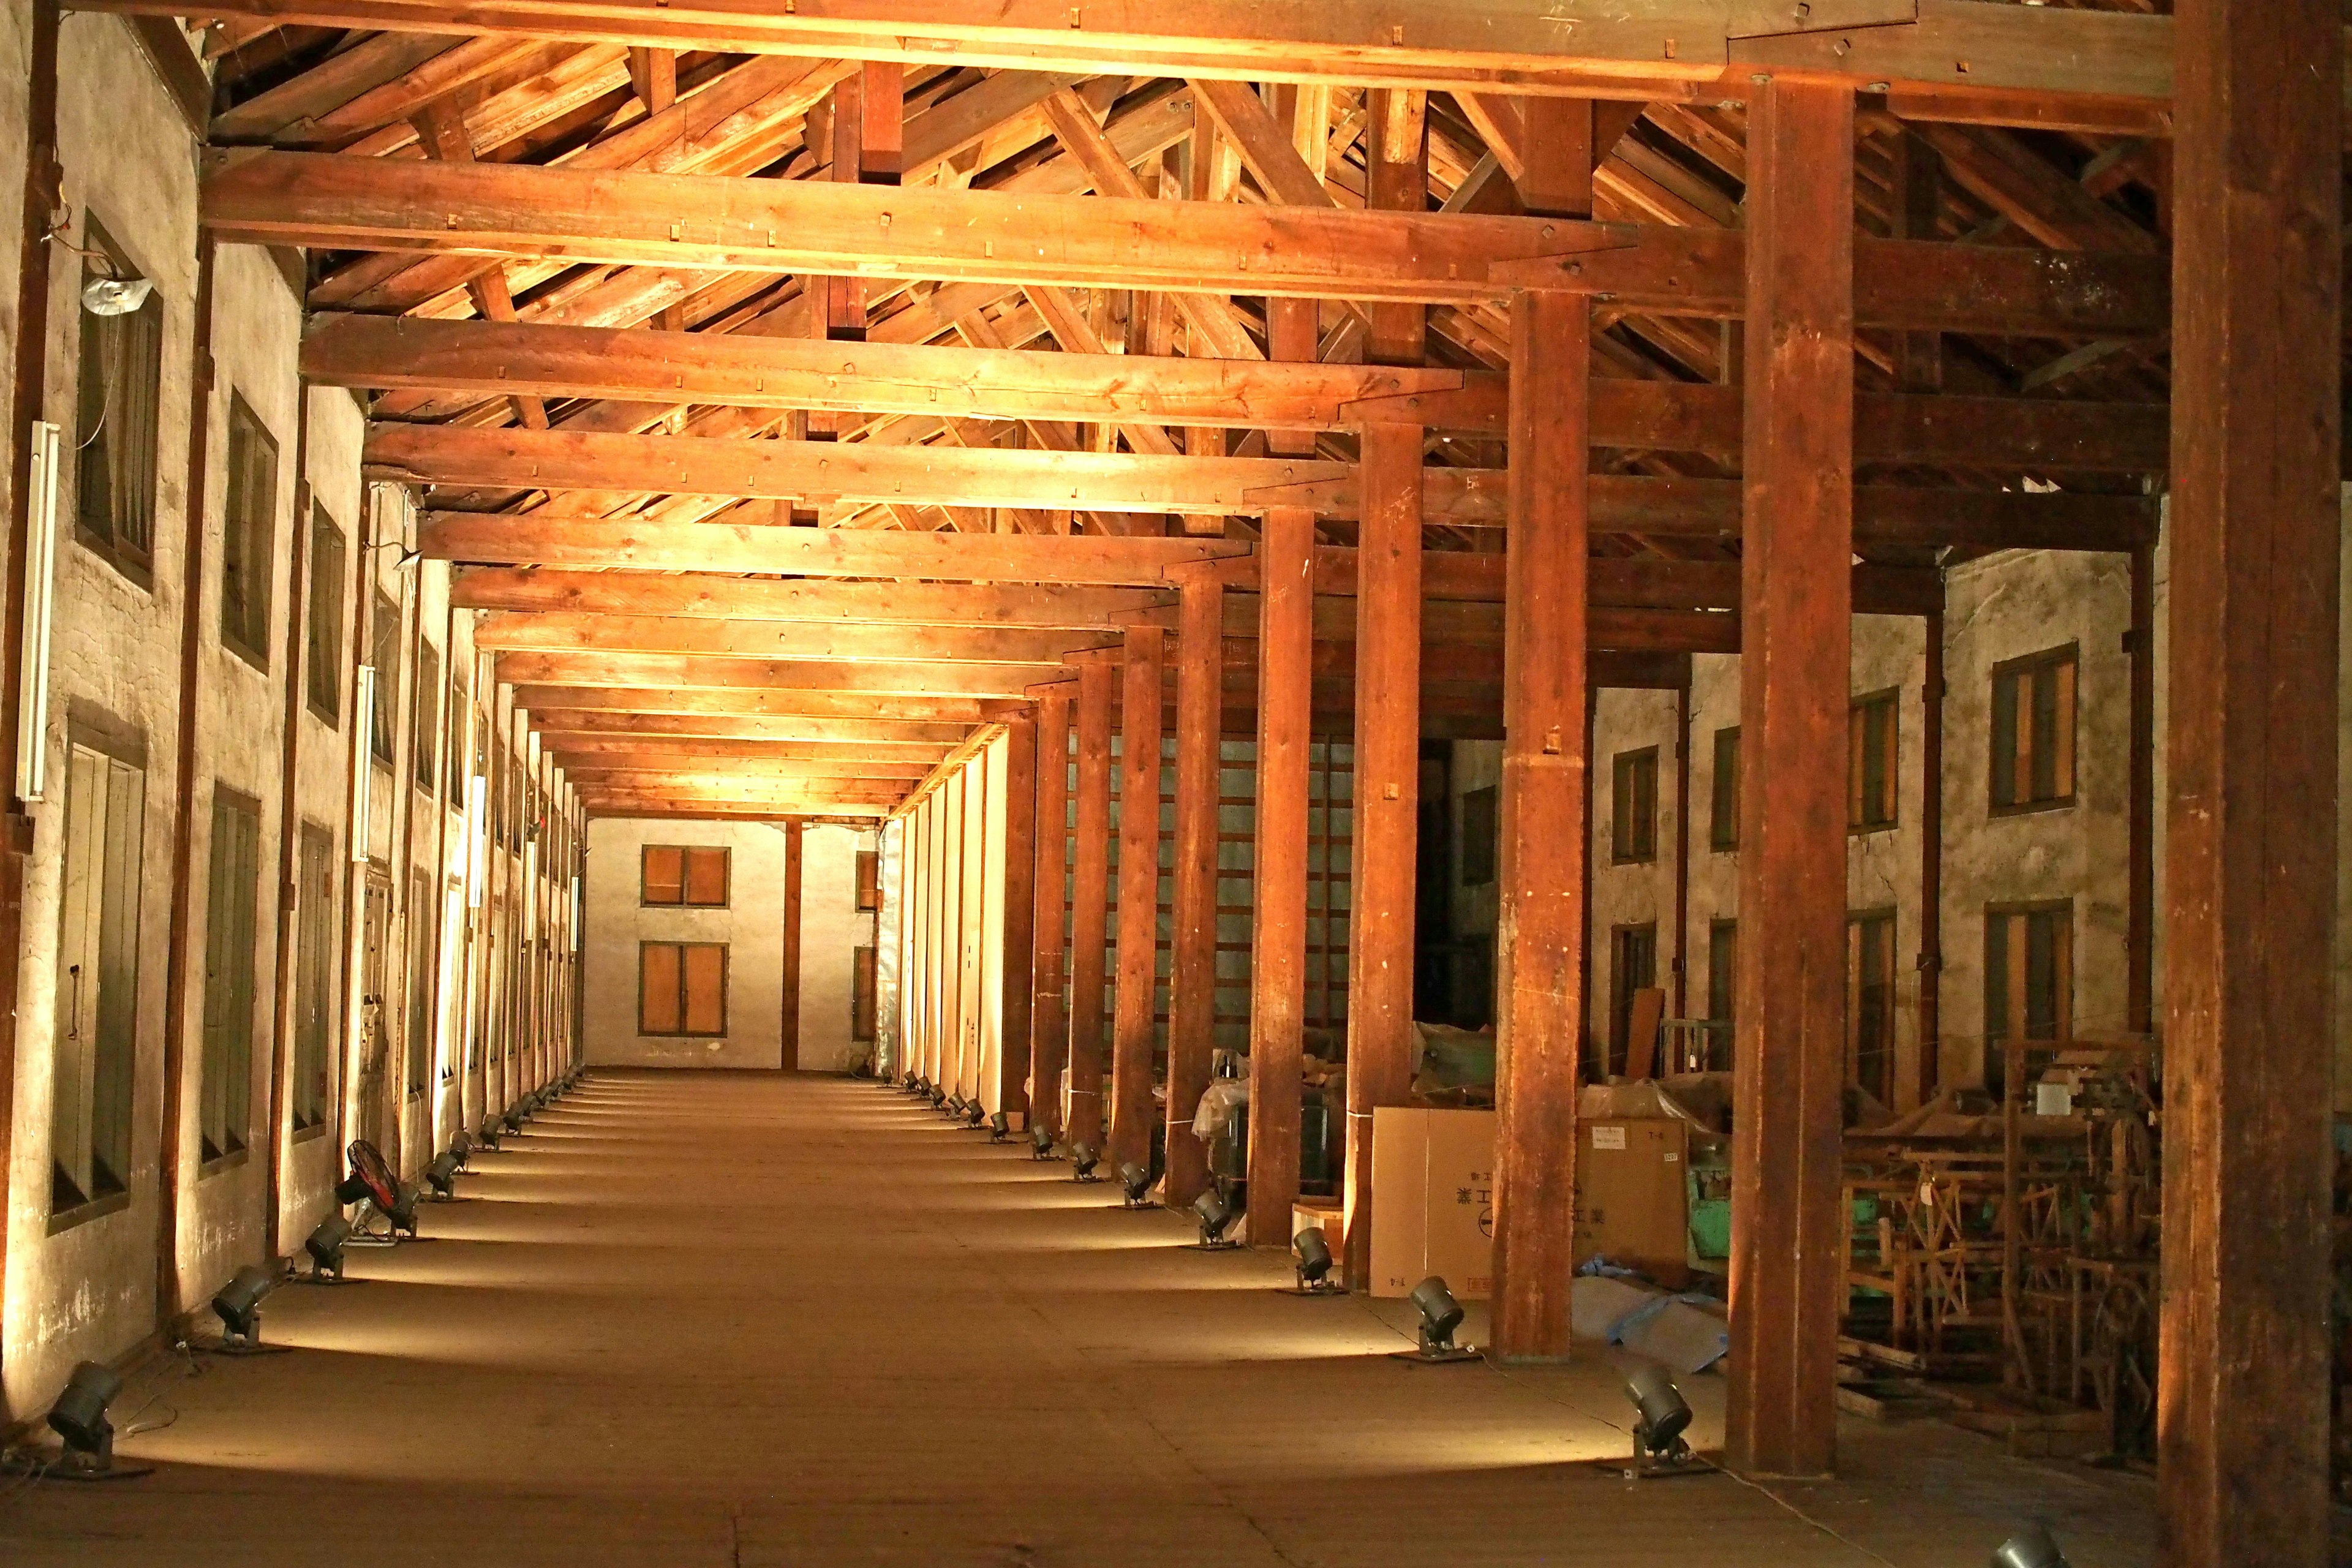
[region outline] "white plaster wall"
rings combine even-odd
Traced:
[[[299,430],[296,361],[301,309],[268,255],[256,247],[221,246],[215,260],[212,347],[217,375],[209,414],[203,558],[197,604],[200,643],[191,821],[193,887],[185,941],[191,987],[183,1027],[179,1184],[189,1194],[180,1206],[178,1247],[182,1300],[201,1300],[261,1250],[265,1196],[278,887],[273,869],[281,832],[283,722]],[[215,793],[229,789],[259,804],[260,828],[255,948],[243,961],[251,965],[255,1009],[247,1089],[245,1147],[209,1165],[202,1164],[201,1121],[209,874]],[[277,446],[277,489],[272,507],[269,611],[261,667],[229,647],[219,635],[233,398],[241,398]]]
[[[877,1072],[882,1076],[895,1076],[902,1071],[905,1059],[901,1004],[906,931],[904,859],[908,824],[904,817],[890,819],[878,833],[881,909],[877,920]]]
[[[26,871],[20,963],[18,1058],[10,1170],[7,1293],[0,1326],[7,1348],[5,1401],[10,1416],[27,1415],[46,1404],[78,1359],[110,1358],[153,1329],[157,1177],[165,974],[161,948],[168,927],[179,632],[186,510],[184,486],[194,287],[195,194],[193,140],[119,18],[76,13],[61,20],[58,151],[77,239],[89,206],[158,288],[163,311],[152,590],[136,584],[75,542],[68,521],[57,549],[49,721],[49,802],[35,809],[35,847]],[[127,1199],[119,1206],[49,1236],[50,1116],[60,888],[59,844],[68,717],[80,704],[144,735],[146,774],[134,1127]],[[79,258],[61,247],[52,247],[46,415],[73,432],[76,421]],[[24,10],[10,7],[8,92],[22,95]],[[69,520],[76,501],[70,464],[61,483],[60,511]],[[21,160],[21,102],[11,101],[9,121]]]
[[[590,825],[587,881],[586,1045],[589,1064],[776,1069],[781,1062],[782,928],[785,842],[781,825],[599,818]],[[641,1036],[637,1032],[638,943],[645,940],[729,942],[728,1035],[716,1039]],[[732,848],[730,906],[725,910],[648,909],[640,906],[640,849],[646,844],[724,845]]]
[[[877,917],[856,911],[856,861],[859,850],[875,848],[878,835],[840,825],[810,825],[803,832],[801,899],[800,1068],[808,1071],[846,1072],[870,1054],[870,1046],[851,1039],[855,948],[876,942]]]
[[[1674,904],[1679,819],[1684,806],[1676,794],[1676,699],[1672,690],[1603,689],[1596,692],[1589,784],[1591,790],[1591,984],[1587,998],[1587,1036],[1591,1059],[1598,1061],[1609,1047],[1611,991],[1614,981],[1612,930],[1620,926],[1656,922],[1655,982],[1668,992],[1667,1014],[1673,1016]],[[1613,769],[1617,754],[1657,747],[1655,856],[1650,861],[1620,865],[1612,863],[1614,837]]]

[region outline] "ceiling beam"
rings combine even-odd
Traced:
[[[600,651],[665,652],[735,658],[857,663],[1027,664],[1044,668],[1058,668],[1071,651],[1104,645],[1105,634],[1087,631],[908,626],[846,621],[825,623],[562,612],[493,612],[477,620],[473,645],[483,651]]]
[[[710,522],[676,523],[640,519],[519,518],[497,514],[434,512],[420,525],[419,548],[426,558],[499,564],[616,566],[873,579],[906,577],[939,581],[1165,587],[1166,568],[1246,552],[1248,546],[1219,541],[1163,538],[919,533],[870,530],[788,528]]]
[[[604,709],[560,707],[533,710],[527,714],[531,728],[551,742],[558,738],[581,745],[610,739],[627,744],[673,744],[688,747],[784,749],[814,754],[931,754],[961,742],[969,731],[968,724],[896,720],[638,711]]]
[[[1508,384],[1501,372],[807,341],[724,332],[680,332],[331,313],[315,319],[301,346],[301,370],[315,382],[349,387],[941,416],[1129,422],[1234,427],[1344,430],[1383,414],[1407,414],[1427,428],[1503,435]],[[2165,405],[1864,393],[1856,397],[1856,461],[2008,468],[2158,472],[2168,465],[2168,412]],[[1706,384],[1601,378],[1592,385],[1591,439],[1596,447],[1707,452],[1736,459],[1742,447],[1741,389]]]
[[[1788,5],[1682,0],[1572,8],[1530,0],[1334,0],[1310,6],[1268,6],[1253,0],[1198,0],[1180,7],[1141,0],[1103,0],[1075,10],[1061,0],[998,0],[982,10],[930,0],[803,0],[783,8],[764,0],[706,0],[687,8],[653,0],[478,0],[457,12],[435,0],[212,0],[207,15],[332,27],[530,36],[691,51],[782,54],[1013,69],[1307,81],[1453,89],[1490,88],[1633,100],[1744,100],[1765,67],[1889,95],[1898,113],[2156,134],[2168,126],[2175,45],[2170,18],[2049,8],[1984,7],[1957,0],[1821,0],[1798,16]],[[89,10],[167,16],[177,0],[79,0]]]
[[[734,577],[717,574],[592,572],[479,567],[458,570],[450,591],[453,606],[465,609],[674,616],[780,621],[857,622],[1006,629],[1025,628],[1113,632],[1133,624],[1174,625],[1174,594],[1143,589],[1025,584],[877,583]]]
[[[741,760],[805,763],[814,769],[847,771],[869,766],[886,774],[908,767],[926,770],[948,752],[949,746],[847,745],[637,733],[582,733],[535,724],[544,752],[571,763],[587,764],[589,759],[659,758],[675,766],[677,759]]]
[[[1469,214],[1300,208],[647,173],[265,152],[223,162],[203,186],[201,219],[219,239],[257,244],[446,253],[753,272],[821,274],[1486,305],[1529,287],[1608,296],[1617,310],[1732,319],[1744,310],[1745,242],[1739,232]],[[2060,339],[2154,337],[2169,329],[2169,275],[2166,258],[1864,238],[1855,244],[1856,324]]]
[[[800,721],[814,720],[865,726],[880,735],[905,722],[971,725],[995,718],[1017,704],[963,697],[875,695],[794,689],[717,689],[643,688],[620,680],[599,687],[567,681],[549,684],[518,683],[511,697],[515,707],[534,712],[556,710],[723,718],[753,718]]]
[[[1058,667],[1034,664],[840,663],[634,652],[510,652],[496,656],[497,679],[517,686],[646,687],[665,690],[750,689],[836,695],[1015,699]]]

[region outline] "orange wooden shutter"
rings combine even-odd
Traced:
[[[646,943],[641,945],[640,1010],[640,1033],[649,1035],[677,1034],[680,1028],[680,948],[675,943]]]
[[[676,904],[681,901],[684,887],[683,851],[677,847],[649,846],[643,850],[643,901],[647,904]]]
[[[729,851],[723,847],[697,847],[685,851],[685,902],[691,905],[723,906],[728,900]]]
[[[700,1035],[718,1035],[725,1032],[725,1007],[726,947],[717,944],[692,944],[684,948],[685,1032]]]

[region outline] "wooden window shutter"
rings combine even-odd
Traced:
[[[871,946],[861,946],[854,949],[852,1014],[852,1034],[854,1042],[867,1042],[875,1039],[877,1031],[877,950]]]
[[[683,901],[685,890],[684,852],[680,847],[667,846],[646,846],[642,854],[643,881],[642,901],[646,904],[674,905]]]
[[[675,943],[645,943],[641,945],[640,1006],[640,1033],[646,1035],[672,1035],[681,1031],[681,949]]]
[[[856,910],[859,912],[879,911],[881,902],[879,887],[878,851],[860,850],[856,856]]]
[[[723,847],[696,847],[684,850],[685,875],[683,901],[690,905],[718,907],[726,905],[729,898],[729,850]]]
[[[684,947],[684,1033],[716,1037],[726,1032],[726,946],[719,944],[698,943]]]

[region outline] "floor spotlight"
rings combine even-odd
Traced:
[[[952,1120],[961,1118],[966,1102],[961,1095],[952,1093],[946,1096],[939,1108]]]
[[[120,1479],[150,1473],[152,1467],[116,1465],[112,1451],[114,1430],[108,1417],[108,1405],[120,1393],[125,1381],[121,1374],[95,1362],[79,1363],[47,1415],[47,1424],[64,1441],[64,1457],[47,1466],[42,1473],[52,1479],[77,1480]]]
[[[987,1113],[980,1101],[975,1098],[967,1101],[964,1108],[964,1118],[967,1129],[977,1130],[987,1125]]]
[[[333,1191],[338,1205],[346,1207],[368,1200],[373,1194],[373,1189],[364,1175],[354,1171],[336,1185]]]
[[[418,1237],[416,1210],[421,1194],[416,1186],[404,1184],[396,1187],[394,1205],[383,1211],[395,1237],[404,1232],[413,1240]]]
[[[1043,1124],[1032,1126],[1030,1132],[1033,1162],[1047,1162],[1053,1157],[1054,1142],[1052,1132]]]
[[[2018,1532],[1996,1550],[1991,1556],[1991,1568],[2068,1568],[2067,1561],[2052,1534],[2045,1527],[2034,1523]]]
[[[457,1158],[458,1170],[464,1170],[475,1147],[474,1140],[469,1133],[461,1129],[452,1139],[448,1152]]]
[[[519,1101],[508,1107],[501,1119],[505,1131],[510,1133],[520,1133],[530,1111]]]
[[[1010,1131],[1008,1114],[1001,1110],[992,1114],[988,1120],[992,1143],[1002,1143],[1008,1141]]]
[[[1464,1310],[1443,1278],[1433,1275],[1416,1286],[1408,1298],[1423,1318],[1418,1331],[1419,1347],[1416,1351],[1392,1352],[1393,1358],[1418,1364],[1438,1364],[1468,1362],[1478,1358],[1475,1348],[1456,1344],[1453,1335],[1465,1318]]]
[[[290,1348],[264,1346],[260,1335],[260,1301],[278,1285],[279,1277],[275,1271],[257,1264],[245,1266],[213,1297],[211,1306],[222,1322],[223,1338],[219,1350],[229,1354],[254,1354]]]
[[[1294,1268],[1297,1285],[1284,1293],[1304,1296],[1344,1296],[1348,1293],[1342,1282],[1329,1278],[1334,1260],[1326,1233],[1320,1225],[1310,1225],[1295,1235],[1293,1241]]]
[[[1145,1198],[1153,1179],[1148,1165],[1134,1161],[1118,1165],[1117,1173],[1123,1190],[1123,1197],[1119,1208],[1138,1210],[1153,1207]]]
[[[949,1098],[948,1090],[942,1086],[934,1084],[929,1088],[929,1100],[934,1109],[940,1109]]]
[[[1199,1194],[1192,1206],[1199,1221],[1199,1239],[1193,1246],[1202,1250],[1224,1250],[1237,1248],[1242,1245],[1237,1238],[1229,1237],[1226,1233],[1242,1214],[1242,1209],[1214,1187]]]
[[[1637,1362],[1625,1377],[1625,1394],[1636,1409],[1638,1418],[1633,1430],[1633,1464],[1622,1471],[1627,1479],[1654,1479],[1706,1472],[1709,1468],[1698,1462],[1683,1436],[1693,1414],[1665,1368],[1654,1362]]]
[[[1091,1183],[1100,1180],[1094,1173],[1100,1157],[1099,1152],[1090,1145],[1081,1142],[1071,1145],[1069,1153],[1075,1180],[1083,1183]]]
[[[309,1280],[313,1283],[342,1283],[344,1275],[344,1246],[353,1232],[349,1222],[337,1213],[321,1222],[306,1239],[304,1246],[313,1266]]]
[[[436,1156],[427,1166],[424,1173],[436,1198],[446,1202],[455,1197],[454,1183],[464,1164],[460,1157],[454,1150]]]
[[[498,1150],[501,1135],[498,1117],[486,1114],[475,1134],[477,1146],[492,1151]]]

